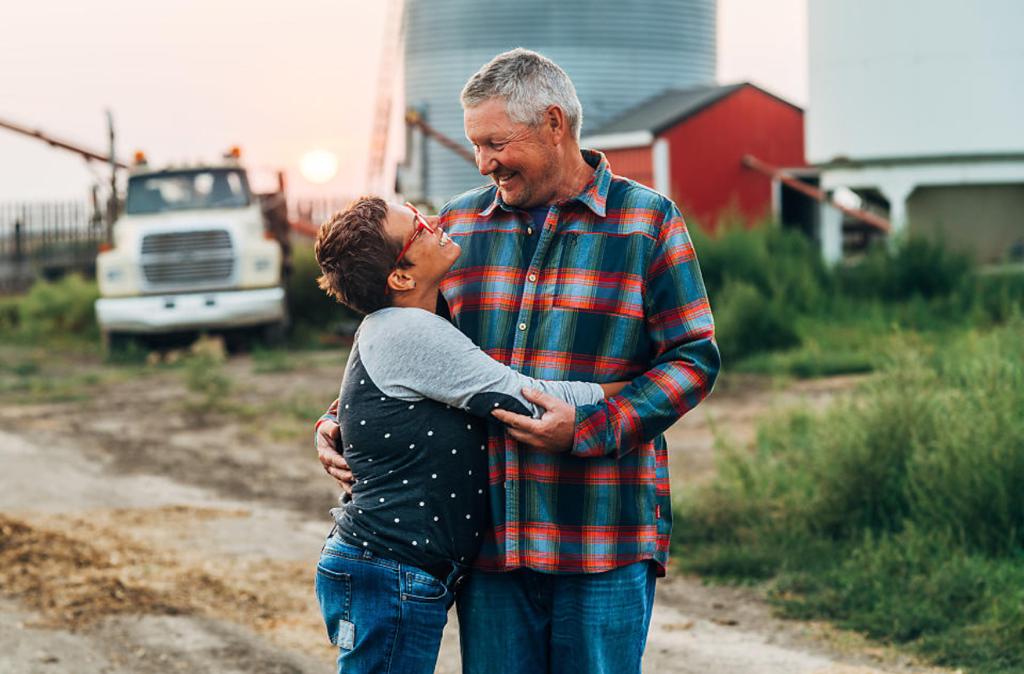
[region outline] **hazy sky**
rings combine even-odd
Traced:
[[[258,184],[269,182],[275,168],[285,169],[294,192],[352,195],[363,190],[385,3],[362,0],[292,0],[288,4],[266,0],[181,0],[159,3],[148,0],[7,0],[0,11],[0,117],[102,150],[106,148],[105,108],[113,110],[119,138],[118,155],[128,160],[136,149],[144,149],[155,164],[191,162],[214,158],[232,144],[239,144]],[[749,79],[801,105],[807,103],[806,0],[719,0],[719,78],[723,83]],[[83,160],[0,128],[0,201],[85,197],[94,179]],[[300,156],[313,149],[326,149],[339,156],[339,176],[323,188],[306,183],[297,172]]]

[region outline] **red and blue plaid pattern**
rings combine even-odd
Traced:
[[[606,382],[631,380],[629,387],[601,404],[578,408],[574,445],[570,453],[556,454],[535,451],[508,438],[496,424],[489,440],[489,481],[493,523],[476,565],[486,570],[509,570],[521,567],[552,573],[600,572],[642,560],[655,560],[662,575],[667,564],[672,517],[666,444],[661,433],[709,394],[720,366],[710,309],[694,250],[681,215],[671,200],[630,180],[613,175],[603,154],[584,150],[584,157],[595,169],[593,180],[578,197],[551,207],[532,260],[524,259],[523,246],[532,219],[528,213],[505,206],[490,185],[454,198],[441,212],[441,225],[462,246],[462,254],[441,286],[456,325],[492,357],[536,378]]]

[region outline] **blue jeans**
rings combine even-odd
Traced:
[[[453,602],[453,593],[445,583],[419,568],[377,556],[367,550],[351,546],[331,536],[325,544],[317,567],[315,587],[318,600],[330,640],[339,648],[338,671],[347,674],[405,674],[430,673],[434,671],[448,610]]]
[[[504,573],[471,572],[457,598],[463,668],[463,674],[541,674],[545,673],[618,674],[639,673],[653,607],[656,571],[652,562],[640,562],[602,573],[558,575],[522,570]]]

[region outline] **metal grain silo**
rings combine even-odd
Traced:
[[[432,127],[465,145],[459,94],[468,77],[498,53],[517,47],[529,48],[548,56],[566,70],[575,85],[584,109],[583,133],[600,127],[613,116],[666,89],[714,83],[716,60],[716,0],[518,0],[513,3],[486,3],[479,0],[406,0],[404,36],[406,106],[418,111]],[[407,138],[407,163],[402,172],[402,189],[408,197],[427,200],[439,205],[456,194],[485,182],[472,166],[451,151],[413,132]]]

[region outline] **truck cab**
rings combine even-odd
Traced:
[[[97,279],[101,297],[96,302],[97,320],[106,340],[116,334],[151,334],[184,331],[256,327],[279,331],[286,327],[288,318],[283,279],[285,258],[281,240],[268,228],[260,198],[252,193],[245,169],[239,164],[237,151],[232,151],[221,163],[153,170],[139,158],[128,179],[124,213],[114,224],[112,246],[97,256]]]

